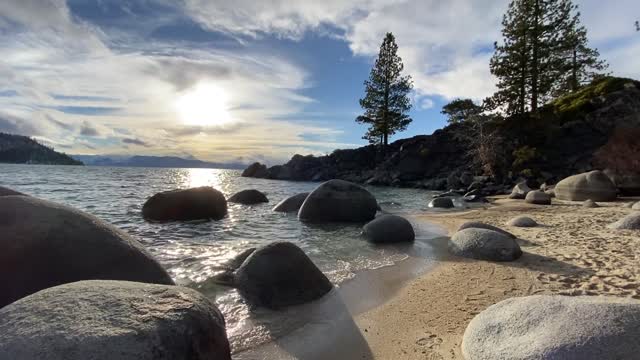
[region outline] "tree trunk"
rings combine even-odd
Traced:
[[[388,134],[385,130],[384,137],[384,146],[386,147],[388,144]]]
[[[573,92],[577,91],[579,85],[577,72],[578,68],[577,59],[577,49],[574,47],[573,51],[572,68],[571,90]]]
[[[534,21],[532,33],[532,44],[531,87],[531,111],[533,112],[537,110],[538,104],[539,88],[538,90],[539,72],[539,35],[540,9],[539,0],[535,0],[534,5],[534,12],[533,21]]]

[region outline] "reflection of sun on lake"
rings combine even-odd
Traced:
[[[190,187],[211,186],[218,190],[222,191],[221,185],[220,172],[214,169],[184,169],[188,171],[187,172],[185,180],[185,187],[192,188]]]

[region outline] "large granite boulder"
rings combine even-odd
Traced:
[[[467,222],[463,224],[459,227],[458,231],[470,228],[475,228],[486,229],[498,232],[514,239],[518,237],[509,232],[495,226],[488,224],[480,222],[474,221],[470,221],[472,222]]]
[[[0,197],[3,196],[22,195],[26,195],[24,194],[5,187],[0,186]]]
[[[561,181],[555,186],[555,197],[561,200],[582,201],[589,199],[598,202],[614,201],[617,196],[617,189],[614,183],[602,172],[598,170],[571,176]]]
[[[309,193],[299,193],[301,194],[294,195],[283,200],[276,205],[273,209],[273,211],[278,212],[295,212],[299,211],[299,210]]]
[[[412,225],[408,220],[400,216],[387,214],[387,215],[378,216],[373,220],[365,225],[363,229],[363,236],[369,241],[375,243],[389,243],[410,242],[415,240],[415,233]]]
[[[635,211],[630,214],[610,225],[608,227],[612,229],[619,230],[640,230],[640,212]]]
[[[232,203],[237,203],[245,205],[252,205],[269,202],[269,201],[265,194],[257,190],[253,189],[249,189],[247,190],[243,190],[236,193],[229,197],[228,201]]]
[[[377,211],[377,202],[374,196],[368,191],[359,185],[345,181],[336,179],[325,182],[319,186],[309,194],[299,210],[298,216],[300,220],[311,222],[366,222],[373,219]]]
[[[248,167],[242,172],[241,176],[244,177],[262,178],[266,178],[270,175],[269,174],[267,166],[258,162],[255,162]]]
[[[510,219],[507,223],[507,225],[517,227],[534,227],[538,226],[537,222],[531,218],[526,216],[517,216],[517,217]]]
[[[46,289],[26,297],[0,309],[0,359],[25,360],[37,359],[48,360],[109,360],[113,359],[130,360],[172,360],[176,359],[193,360],[224,360],[231,359],[224,318],[214,304],[195,290],[182,287],[119,281],[94,280],[76,282]]]
[[[527,183],[523,181],[515,185],[510,195],[509,194],[509,199],[525,199],[526,195],[531,191],[531,189],[527,184]]]
[[[452,237],[449,243],[449,252],[455,255],[463,257],[481,260],[496,261],[512,261],[517,259],[523,254],[515,239],[496,231],[478,228],[466,228],[455,233]]]
[[[173,284],[171,278],[158,262],[149,255],[142,245],[125,233],[95,217],[69,207],[27,196],[0,196],[0,307],[40,290],[61,284],[82,280],[95,279],[111,279],[163,284]]]
[[[512,359],[529,359],[552,360],[558,359],[589,360],[637,359],[640,352],[640,302],[636,300],[607,297],[574,297],[538,295],[508,299],[491,306],[476,316],[469,324],[464,334],[462,345],[462,353],[466,360]]]
[[[551,196],[547,194],[544,192],[536,190],[537,191],[531,191],[527,194],[525,198],[525,202],[532,204],[543,205],[550,205],[551,203]]]
[[[194,188],[174,190],[158,193],[149,198],[142,207],[142,214],[145,219],[155,221],[183,221],[208,219],[219,220],[226,216],[227,212],[227,202],[224,196],[220,191],[208,186]]]
[[[233,285],[246,300],[250,304],[254,306],[262,306],[273,309],[279,309],[287,306],[303,304],[320,298],[332,289],[332,284],[301,249],[292,243],[284,242],[275,242],[251,252],[233,274]]]
[[[439,208],[446,209],[453,208],[454,204],[451,198],[445,197],[441,197],[437,198],[434,198],[428,205],[429,208]]]

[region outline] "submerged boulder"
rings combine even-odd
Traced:
[[[428,205],[428,207],[433,208],[441,208],[446,209],[455,207],[454,206],[454,204],[451,198],[445,197],[442,197],[438,198],[434,198]]]
[[[255,162],[248,167],[242,172],[241,176],[244,177],[263,178],[267,178],[269,174],[267,166],[258,162]]]
[[[24,194],[5,187],[0,186],[0,197],[3,196],[23,195],[26,195]]]
[[[599,360],[612,359],[635,359],[640,353],[640,302],[635,300],[607,297],[576,297],[535,295],[508,299],[491,306],[476,316],[467,326],[462,343],[462,352],[465,359],[470,360],[499,359],[539,359],[543,360],[562,359]]]
[[[389,243],[410,242],[415,240],[415,234],[412,224],[406,219],[396,215],[390,215],[385,215],[379,216],[365,225],[363,229],[363,236],[369,241],[375,243]]]
[[[496,261],[512,261],[517,259],[523,254],[515,239],[496,231],[479,228],[466,228],[455,233],[452,237],[449,243],[449,251],[454,255],[481,260]]]
[[[463,230],[469,228],[477,228],[490,230],[495,231],[507,236],[515,239],[517,237],[516,236],[509,232],[495,226],[488,224],[480,222],[474,221],[470,221],[472,222],[467,222],[463,224],[459,227],[458,231]]]
[[[510,195],[509,194],[509,199],[525,199],[526,195],[531,191],[531,189],[527,184],[527,183],[523,181],[515,185]]]
[[[607,227],[617,230],[640,230],[640,212],[635,211],[621,219],[612,224]]]
[[[299,211],[299,210],[309,193],[299,193],[301,194],[294,195],[283,200],[276,205],[273,209],[273,211],[278,212],[295,212]]]
[[[312,222],[365,222],[373,219],[377,211],[377,202],[374,196],[368,191],[359,185],[346,181],[334,179],[326,182],[320,185],[307,196],[299,211],[298,216],[300,220]]]
[[[617,189],[614,183],[602,172],[598,170],[571,176],[559,182],[555,188],[555,194],[557,198],[561,200],[582,201],[589,199],[598,202],[603,202],[614,201],[617,196]]]
[[[525,198],[525,202],[532,204],[545,205],[550,205],[551,203],[551,196],[550,196],[544,192],[535,190],[537,191],[531,191],[527,194]]]
[[[232,203],[237,203],[245,205],[252,205],[261,203],[265,203],[269,202],[269,201],[265,194],[257,190],[253,189],[249,189],[247,190],[243,190],[236,193],[229,197],[228,201]]]
[[[93,216],[65,206],[27,196],[6,196],[0,198],[0,307],[40,290],[61,284],[82,280],[100,279],[124,280],[150,283],[173,284],[172,280],[162,266],[151,257],[140,243],[122,231]]]
[[[226,335],[224,318],[213,303],[195,290],[182,287],[119,281],[79,281],[40,291],[0,309],[0,358],[16,360],[38,359],[81,360],[87,359],[102,360],[118,359],[129,360],[172,360],[176,359],[193,360],[231,360],[229,343]]]
[[[209,219],[218,220],[223,218],[227,213],[227,202],[224,196],[220,191],[208,186],[193,188],[175,190],[157,193],[148,199],[143,206],[142,211],[143,217],[148,220],[157,221],[183,221]]]
[[[534,227],[538,226],[537,222],[529,217],[525,216],[519,216],[514,218],[513,218],[507,222],[507,226],[508,225],[516,227]]]

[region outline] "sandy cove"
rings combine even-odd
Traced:
[[[518,200],[510,200],[499,197],[492,207],[460,213],[434,214],[420,215],[420,218],[446,228],[451,236],[463,222],[475,220],[498,226],[516,235],[525,254],[519,260],[509,263],[496,263],[455,258],[448,256],[433,270],[410,282],[385,304],[356,316],[355,321],[376,359],[462,359],[460,346],[465,328],[474,316],[489,306],[507,298],[537,294],[600,295],[640,298],[640,233],[632,231],[619,231],[608,229],[608,225],[633,211],[624,206],[634,199],[602,204],[600,208],[583,208],[580,203],[554,200],[553,206],[530,205]],[[528,215],[542,225],[535,228],[516,228],[504,224],[517,215]]]

